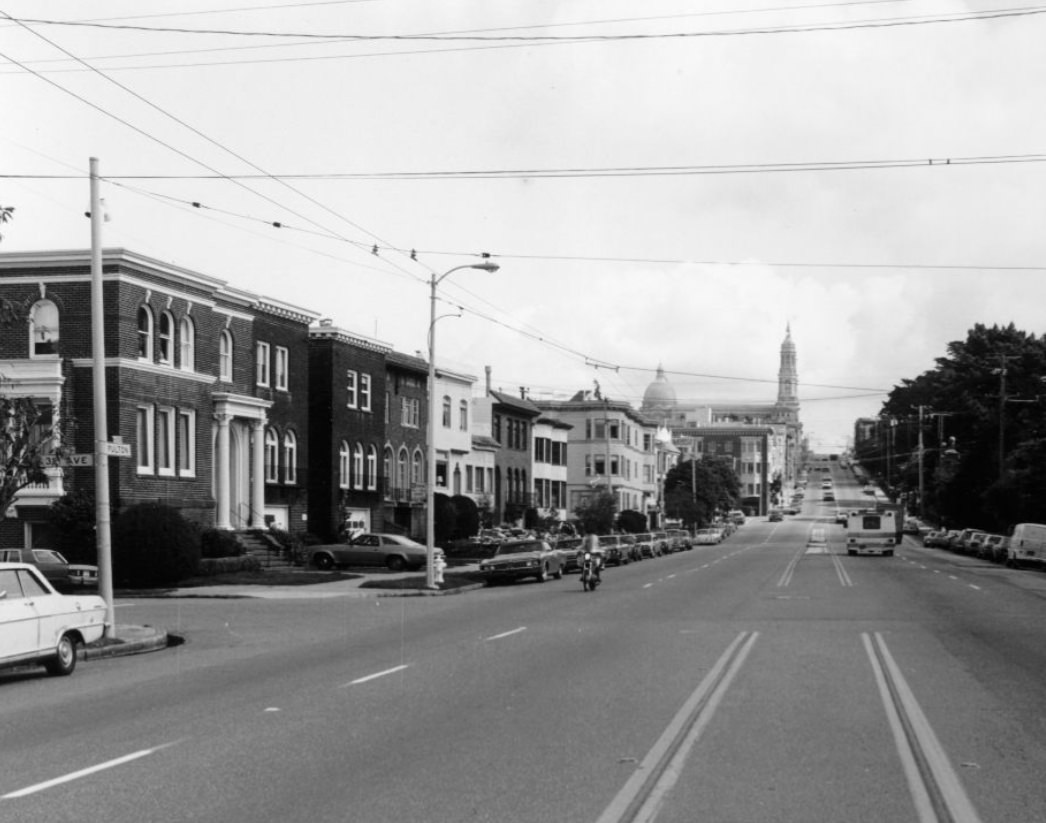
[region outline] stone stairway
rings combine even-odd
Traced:
[[[243,545],[245,554],[257,558],[263,569],[289,569],[294,568],[293,563],[286,558],[282,548],[277,541],[261,532],[245,530],[236,532],[237,539]]]

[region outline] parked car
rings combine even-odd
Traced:
[[[823,494],[823,502],[835,502],[836,499],[833,491],[829,490],[825,490]]]
[[[799,513],[799,507],[793,503],[782,507],[781,512],[786,515],[795,515]]]
[[[35,548],[37,549],[0,549],[0,562],[20,562],[35,565],[44,575],[54,588],[61,592],[98,588],[98,569],[97,565],[81,564],[70,564],[62,554],[52,549]]]
[[[984,531],[968,528],[961,531],[960,533],[950,545],[950,548],[954,551],[966,554],[971,554],[971,541],[976,534],[984,534]]]
[[[561,578],[563,573],[560,555],[546,541],[525,539],[501,543],[492,557],[479,563],[479,571],[484,575],[487,585],[508,581],[513,581],[533,577],[539,582],[545,582],[550,577]],[[600,542],[601,548],[603,544],[601,537]]]
[[[628,542],[624,540],[625,535],[599,535],[598,537],[600,550],[603,552],[605,565],[619,566],[630,562],[630,558],[628,552]]]
[[[696,545],[715,545],[722,541],[721,534],[717,529],[709,528],[703,528],[696,531],[694,541]]]
[[[652,558],[656,556],[655,538],[653,533],[646,532],[634,535],[636,547],[640,555],[641,559]]]
[[[58,592],[35,565],[23,563],[0,563],[0,667],[37,663],[45,666],[50,675],[69,675],[74,671],[77,660],[77,647],[100,639],[104,633],[107,607],[105,601],[98,595],[64,595]]]
[[[366,533],[354,537],[349,543],[309,547],[306,553],[306,563],[324,570],[340,566],[371,565],[383,565],[392,571],[417,570],[425,566],[427,558],[427,547],[402,535],[378,533]]]
[[[1009,554],[1009,537],[1002,535],[989,535],[989,538],[985,545],[986,552],[991,552],[987,556],[993,562],[1002,564],[1007,562]]]
[[[966,553],[979,557],[983,557],[983,547],[989,535],[987,532],[975,532],[968,540],[966,544]]]
[[[779,522],[783,521],[783,512],[778,509],[773,509],[769,512],[768,519],[769,522]]]
[[[673,551],[683,551],[692,548],[692,545],[689,533],[684,529],[668,529],[667,533],[671,541],[673,541]]]
[[[847,525],[849,517],[848,511],[840,509],[836,509],[834,517],[835,524]]]
[[[565,537],[557,540],[553,546],[560,556],[561,565],[561,569],[564,573],[571,572],[580,571],[581,566],[582,544],[583,540],[579,537]]]
[[[1008,541],[1007,563],[1015,567],[1026,564],[1041,566],[1046,562],[1046,525],[1031,523],[1021,523],[1014,526],[1012,533]]]
[[[673,551],[672,545],[672,541],[665,531],[654,532],[654,538],[655,552],[658,556],[668,554]]]
[[[923,535],[923,545],[927,547],[941,547],[944,536],[947,534],[946,530],[932,530]]]

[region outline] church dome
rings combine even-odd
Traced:
[[[676,392],[665,376],[663,368],[659,364],[655,379],[647,388],[643,397],[642,410],[661,410],[674,408],[677,403]]]

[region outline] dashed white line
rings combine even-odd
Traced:
[[[528,627],[518,627],[518,628],[504,632],[485,638],[486,641],[498,640],[507,637],[526,631]]]
[[[968,584],[968,586],[972,589],[980,591],[981,587],[974,584]]]
[[[116,767],[153,754],[175,743],[169,743],[156,747],[142,750],[80,770],[3,795],[0,799],[12,799],[22,797],[42,791],[109,769]]]
[[[406,669],[411,664],[404,664],[389,669],[358,678],[347,683],[343,684],[342,688],[349,686],[357,685],[371,681]]]

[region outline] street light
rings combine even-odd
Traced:
[[[450,274],[463,269],[478,269],[493,273],[499,270],[499,264],[485,258],[482,262],[457,266],[438,276],[433,272],[430,281],[430,320],[428,340],[429,346],[428,370],[429,432],[427,448],[426,541],[426,586],[430,589],[438,588],[435,581],[434,502],[436,479],[436,460],[435,439],[436,425],[435,334],[437,287]]]

